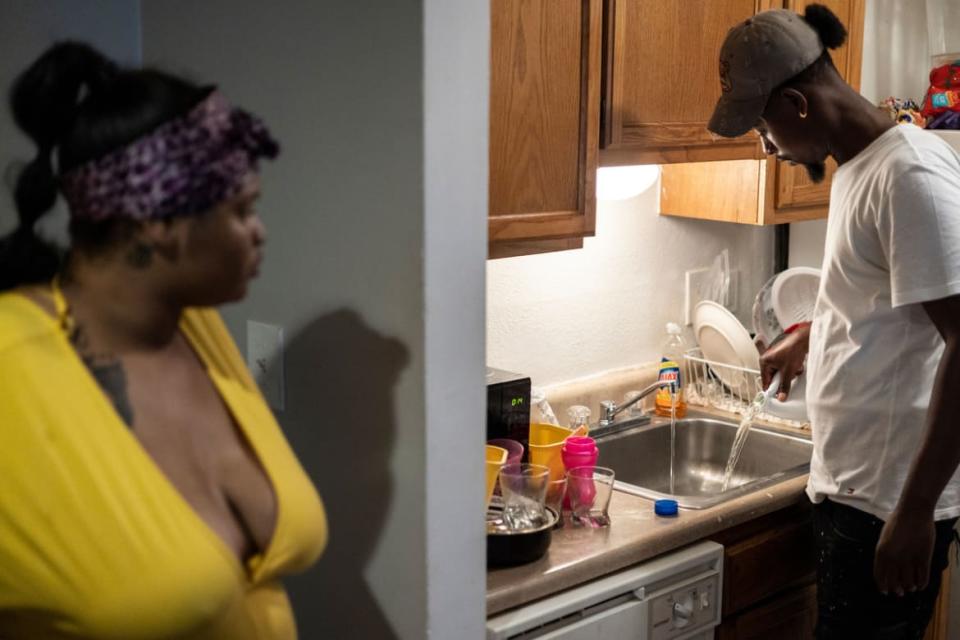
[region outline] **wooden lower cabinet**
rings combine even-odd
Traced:
[[[943,572],[940,592],[932,616],[931,620],[923,640],[950,640],[948,633],[948,626],[950,603],[950,595],[951,569],[949,565]],[[951,557],[953,554],[953,549],[951,549]]]
[[[816,620],[816,585],[808,585],[804,587],[792,589],[760,605],[754,607],[740,614],[724,620],[716,634],[717,640],[807,640],[812,639]]]
[[[813,638],[817,615],[816,596],[816,559],[812,523],[812,506],[805,502],[789,507],[717,534],[711,538],[724,545],[724,573],[722,622],[715,635],[716,640],[807,640]],[[948,627],[950,567],[944,572],[940,594],[924,640],[949,640]]]
[[[770,600],[729,618],[724,619],[715,636],[716,640],[808,640],[814,637],[816,618],[816,585],[808,585],[790,590]],[[948,633],[949,591],[950,570],[944,572],[943,585],[930,622],[923,640],[950,640]]]
[[[804,640],[812,638],[816,617],[816,571],[811,504],[805,502],[777,511],[718,534],[712,538],[724,546],[723,618],[715,637],[721,640]]]

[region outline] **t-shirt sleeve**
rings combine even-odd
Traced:
[[[929,301],[960,294],[960,169],[955,162],[934,162],[931,166],[916,165],[910,167],[893,180],[886,203],[882,203],[878,209],[878,226],[881,242],[889,264],[892,307],[897,307]]]

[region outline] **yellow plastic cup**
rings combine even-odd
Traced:
[[[562,461],[561,452],[562,445],[566,438],[572,435],[572,430],[556,425],[531,423],[529,434],[529,458],[531,463],[545,466],[550,469],[550,481],[555,481],[563,478],[565,474],[565,468]]]
[[[507,460],[508,452],[506,449],[491,445],[486,445],[486,500],[485,504],[488,508],[494,490],[499,472],[501,468]]]

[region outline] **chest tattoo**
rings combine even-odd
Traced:
[[[76,325],[70,336],[70,340],[93,377],[104,392],[110,399],[118,414],[126,425],[132,429],[134,422],[134,415],[127,391],[127,379],[125,370],[119,358],[109,353],[97,353],[90,348],[89,341],[81,325]]]

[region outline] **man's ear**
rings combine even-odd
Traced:
[[[798,90],[793,88],[787,88],[782,90],[781,95],[785,98],[787,102],[793,106],[799,118],[803,119],[807,117],[809,112],[809,104],[806,96]]]
[[[141,241],[148,246],[158,255],[170,261],[175,261],[180,254],[185,238],[185,226],[182,219],[170,219],[158,220],[145,222],[141,228],[140,237]]]

